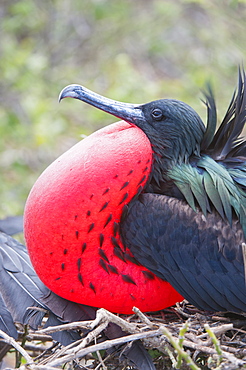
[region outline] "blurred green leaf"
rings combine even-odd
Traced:
[[[245,58],[245,40],[246,2],[233,0],[222,1],[188,0],[155,0],[151,2],[146,0],[127,1],[115,0],[77,0],[71,1],[61,0],[2,0],[0,7],[0,77],[0,194],[1,198],[0,217],[22,213],[26,198],[34,182],[43,170],[58,156],[81,139],[81,135],[87,135],[99,128],[115,121],[114,117],[75,101],[67,99],[59,105],[57,99],[61,89],[69,83],[78,83],[113,99],[136,103],[142,103],[162,97],[171,97],[185,101],[193,106],[204,119],[206,110],[199,100],[202,96],[200,91],[208,80],[212,81],[217,99],[220,117],[224,114],[235,86],[237,78],[237,67]]]

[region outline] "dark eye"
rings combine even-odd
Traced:
[[[157,108],[156,108],[152,110],[151,115],[154,120],[159,121],[163,119],[164,117],[164,116],[161,109]]]

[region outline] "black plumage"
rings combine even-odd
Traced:
[[[196,306],[203,309],[214,311],[246,312],[245,262],[246,208],[245,190],[246,186],[246,141],[240,136],[244,127],[246,118],[246,78],[244,70],[240,70],[238,87],[222,122],[215,133],[217,116],[215,101],[210,87],[205,95],[208,113],[207,128],[195,111],[185,103],[170,99],[164,99],[141,105],[134,105],[116,102],[99,96],[80,86],[72,85],[64,89],[60,98],[73,97],[87,102],[116,116],[121,118],[143,130],[151,142],[154,160],[151,174],[145,187],[128,205],[119,224],[119,229],[124,243],[131,251],[137,261],[161,278],[171,283],[175,289]],[[2,299],[0,326],[4,331],[9,324],[9,333],[16,336],[11,314],[15,321],[29,324],[35,328],[41,323],[44,313],[34,309],[40,307],[49,312],[49,320],[54,325],[64,322],[94,318],[96,309],[73,303],[58,297],[44,286],[36,275],[30,263],[25,247],[5,234],[0,233],[0,288]],[[138,343],[126,354],[142,369],[153,368],[151,361]],[[78,338],[78,332],[61,332],[56,339],[64,345]],[[109,327],[106,334],[110,338],[124,334],[114,327],[112,331]]]
[[[217,114],[214,98],[210,88],[206,96],[206,103],[208,110],[208,120],[206,130],[198,142],[198,147],[190,154],[187,150],[181,161],[176,157],[175,162],[161,170],[154,173],[145,194],[141,195],[129,208],[127,216],[121,224],[121,232],[124,242],[130,249],[139,262],[163,279],[171,283],[183,296],[197,307],[212,311],[227,311],[246,312],[245,264],[245,251],[244,246],[246,231],[246,141],[240,136],[244,127],[246,119],[246,92],[245,87],[246,79],[244,71],[239,71],[239,78],[238,89],[234,94],[229,107],[221,124],[215,132]],[[169,135],[165,128],[166,116],[162,122],[161,134]],[[156,166],[164,166],[160,154],[156,161]],[[193,118],[191,113],[189,119],[192,124],[196,125],[197,117]],[[154,150],[156,145],[150,133],[149,137],[152,142]],[[187,135],[191,135],[192,143],[194,134],[188,130]],[[187,126],[181,117],[181,127]],[[177,197],[173,189],[177,187],[179,192]],[[161,154],[166,150],[163,146]],[[167,183],[169,188],[164,189]],[[151,187],[153,181],[155,188]],[[177,150],[173,145],[172,150]]]
[[[170,282],[183,296],[197,307],[211,311],[225,311],[244,312],[246,308],[246,299],[242,243],[244,239],[242,229],[238,221],[233,221],[232,226],[221,218],[217,213],[208,213],[206,219],[202,211],[195,211],[183,201],[163,195],[149,193],[141,195],[138,201],[130,208],[128,216],[122,226],[123,241],[129,245],[136,259],[158,276]]]
[[[139,127],[147,136],[152,146],[154,161],[147,185],[130,203],[120,222],[120,231],[124,244],[128,247],[139,262],[161,278],[171,283],[176,290],[198,307],[209,310],[246,312],[245,265],[244,245],[246,232],[246,141],[241,135],[246,119],[246,77],[243,69],[239,69],[238,85],[224,118],[216,131],[217,115],[215,100],[209,85],[205,95],[208,117],[206,127],[197,113],[185,103],[171,99],[163,99],[140,105],[121,103],[100,96],[79,85],[70,85],[62,91],[60,98],[71,97],[81,100]]]
[[[7,234],[0,232],[0,329],[16,339],[18,335],[14,322],[28,324],[35,330],[41,325],[44,315],[49,316],[43,327],[59,325],[66,322],[93,320],[96,316],[96,308],[71,302],[58,296],[49,290],[41,281],[36,274],[32,266],[25,246],[20,243]],[[155,368],[150,356],[143,346],[140,341],[136,341],[129,347],[121,346],[113,349],[119,351],[126,360],[137,368],[142,370],[154,370]],[[54,340],[65,346],[81,338],[81,331],[71,330],[69,331],[62,331],[51,334]],[[116,324],[110,324],[104,332],[104,339],[112,339],[127,335]],[[2,356],[0,347],[0,360],[9,348],[9,346],[5,347]],[[40,308],[43,310],[36,310]]]

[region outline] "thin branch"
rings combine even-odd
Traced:
[[[0,335],[7,344],[9,344],[17,350],[25,359],[29,364],[33,364],[33,360],[25,350],[16,342],[14,338],[11,337],[1,330],[0,331]]]
[[[114,347],[114,346],[123,344],[128,342],[150,337],[158,335],[161,335],[161,333],[158,328],[158,330],[155,330],[143,333],[133,334],[111,340],[108,340],[98,344],[90,346],[90,347],[82,349],[76,353],[72,353],[68,355],[63,356],[63,357],[51,362],[49,362],[49,366],[57,366],[61,365],[66,362],[68,362],[77,358],[85,356],[90,353]]]

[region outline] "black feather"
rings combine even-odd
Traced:
[[[204,148],[205,153],[209,154],[209,155],[216,160],[224,160],[225,158],[245,155],[246,147],[245,141],[239,138],[241,134],[245,124],[246,118],[246,78],[245,71],[239,68],[238,85],[237,91],[235,91],[233,95],[228,109],[222,122],[219,127],[211,142],[208,146]],[[212,96],[210,96],[210,100],[214,100]]]
[[[58,296],[49,290],[40,280],[33,269],[25,246],[9,236],[0,232],[0,291],[4,298],[0,295],[0,328],[15,338],[17,337],[17,332],[14,325],[14,321],[24,324],[28,324],[34,329],[41,325],[43,317],[47,312],[48,318],[44,327],[60,325],[65,322],[70,322],[88,320],[93,320],[96,316],[96,308],[71,302]],[[133,363],[138,369],[149,370],[154,370],[155,368],[150,356],[139,340],[133,346],[125,349],[125,345],[121,346],[116,349],[123,351],[122,356]],[[53,339],[64,345],[67,345],[81,338],[80,333],[75,330],[71,331],[63,331],[52,334]],[[105,333],[105,339],[111,339],[126,335],[117,325],[111,324]],[[8,349],[8,346],[3,353],[3,356]],[[42,308],[43,310],[36,310],[36,308]]]
[[[182,295],[197,307],[212,311],[223,311],[246,312],[246,300],[245,275],[242,243],[245,241],[240,224],[236,220],[230,225],[227,221],[223,221],[218,213],[211,213],[205,218],[202,212],[192,210],[186,202],[163,195],[149,194],[142,194],[141,200],[135,202],[130,209],[127,219],[123,222],[121,232],[124,243],[128,245],[137,260],[159,277],[167,281]]]
[[[244,138],[240,137],[246,120],[246,77],[244,71],[239,70],[238,89],[234,93],[228,109],[222,122],[215,134],[216,116],[216,107],[214,98],[210,86],[206,95],[206,102],[208,113],[207,129],[201,142],[201,150],[199,156],[195,155],[191,156],[188,163],[177,164],[167,171],[169,177],[179,189],[188,203],[194,209],[198,206],[206,216],[208,212],[215,210],[225,219],[231,223],[235,213],[239,219],[246,236],[246,156],[246,142]],[[169,193],[161,192],[165,194]]]
[[[215,129],[216,131],[217,118],[217,114],[216,105],[212,89],[209,83],[207,86],[207,92],[204,92],[205,98],[206,99],[204,102],[207,107],[207,125],[205,133],[203,139],[201,143],[201,149],[202,151],[207,149],[211,143],[214,137]]]
[[[5,304],[12,316],[14,321],[24,324],[29,324],[34,330],[40,325],[46,312],[54,325],[59,325],[64,322],[63,318],[53,313],[43,301],[45,296],[48,295],[49,289],[40,281],[32,267],[25,246],[18,242],[14,239],[4,233],[0,233],[0,290]],[[74,339],[74,332],[63,331],[60,336],[60,342],[63,344],[71,343]],[[42,308],[42,310],[38,310],[35,308]],[[77,334],[77,340],[79,337]]]
[[[7,309],[4,301],[1,295],[0,296],[0,329],[10,336],[14,338],[15,339],[17,339],[18,335],[17,330],[14,323],[12,316],[8,310]]]

